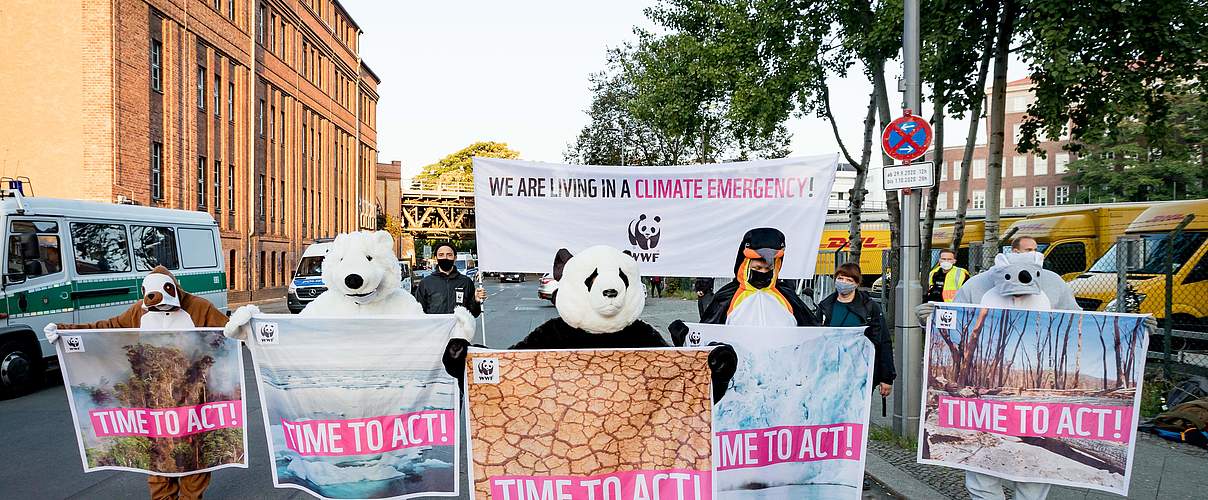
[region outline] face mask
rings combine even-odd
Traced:
[[[948,271],[952,268],[954,264],[952,262],[942,261],[941,263],[940,261],[940,266],[944,271]]]
[[[766,288],[771,285],[773,275],[772,271],[762,272],[751,270],[748,273],[748,283],[757,288]]]
[[[845,294],[853,292],[857,287],[854,283],[842,282],[836,281],[835,285],[836,289],[839,294]]]
[[[450,272],[454,267],[455,261],[451,259],[437,259],[437,267],[442,271],[446,272]]]

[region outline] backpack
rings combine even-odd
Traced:
[[[1208,398],[1183,403],[1159,415],[1150,421],[1147,428],[1162,437],[1169,440],[1188,443],[1203,447],[1208,447]]]

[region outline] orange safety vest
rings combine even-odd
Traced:
[[[954,265],[953,268],[946,273],[943,284],[942,293],[943,302],[951,302],[954,300],[958,290],[969,277],[968,271]],[[933,282],[934,274],[941,270],[938,265],[930,271],[927,282],[929,287]]]

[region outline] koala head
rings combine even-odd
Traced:
[[[995,265],[986,272],[991,274],[995,281],[995,289],[1000,295],[1009,296],[1036,295],[1042,293],[1040,286],[1040,276],[1043,269],[1043,256],[1035,251],[1027,253],[999,253],[995,259]]]

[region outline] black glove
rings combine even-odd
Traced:
[[[689,329],[683,321],[677,319],[668,326],[668,330],[672,338],[674,347],[683,347],[685,344],[685,340],[689,332]]]
[[[464,391],[464,383],[465,361],[470,344],[467,340],[460,338],[454,338],[449,341],[444,352],[442,360],[447,373],[457,380],[460,389]]]
[[[716,342],[712,342],[707,345],[714,347],[708,355],[708,364],[711,371],[713,390],[713,401],[716,405],[725,395],[729,384],[736,370],[738,359],[735,350],[729,345]]]

